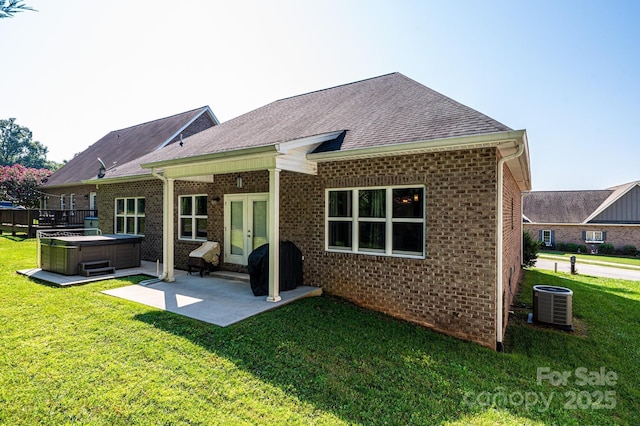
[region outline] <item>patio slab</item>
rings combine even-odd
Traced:
[[[15,271],[19,274],[47,282],[47,283],[62,287],[86,284],[92,282],[137,275],[148,275],[152,277],[156,277],[158,268],[162,272],[162,265],[158,266],[155,262],[141,261],[141,266],[133,268],[119,269],[112,274],[106,274],[88,277],[77,275],[68,276],[43,270],[39,268],[21,270]],[[178,276],[187,274],[187,272],[176,270],[175,273]]]
[[[196,275],[178,275],[173,283],[161,282],[145,286],[139,284],[103,291],[102,293],[189,317],[208,323],[224,327],[238,322],[250,317],[284,305],[305,297],[319,296],[322,292],[321,288],[306,286],[299,286],[295,289],[279,293],[282,299],[278,302],[266,302],[266,296],[254,296],[249,283],[243,280],[223,278],[215,275],[202,277]]]

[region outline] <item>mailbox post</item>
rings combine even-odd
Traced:
[[[571,269],[571,274],[576,274],[576,268],[575,270],[576,260],[576,256],[572,256],[570,257]]]

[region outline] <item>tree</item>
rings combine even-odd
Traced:
[[[11,166],[6,166],[0,167],[0,199],[13,202],[14,204],[30,208],[38,207],[40,195],[38,187],[42,185],[51,174],[51,170],[43,169],[28,168],[18,164]]]
[[[538,251],[540,247],[540,242],[534,240],[532,236],[527,231],[523,231],[523,267],[534,267],[536,263],[537,259]]]
[[[32,133],[27,127],[21,126],[16,123],[14,117],[7,120],[0,120],[0,166],[9,166],[15,164],[21,164],[26,167],[34,168],[38,169],[43,168],[54,170],[59,167],[55,162],[49,162],[46,158],[49,149],[39,142],[32,140]]]
[[[9,18],[13,17],[15,13],[21,12],[27,10],[32,11],[36,10],[24,4],[23,5],[23,0],[0,0],[0,18]]]

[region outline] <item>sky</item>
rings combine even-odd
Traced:
[[[394,72],[401,73],[512,128],[527,130],[533,190],[602,189],[640,179],[640,142],[633,137],[640,122],[640,2],[632,0],[510,0],[506,1],[480,0],[276,0],[266,1],[226,0],[121,0],[99,1],[75,0],[24,0],[38,12],[21,12],[13,18],[0,19],[0,119],[14,118],[49,149],[48,159],[59,162],[70,159],[109,132],[207,105],[222,122],[279,99]]]

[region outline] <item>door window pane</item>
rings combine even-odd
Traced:
[[[243,210],[243,201],[232,201],[230,206],[231,212],[230,216],[231,222],[231,254],[238,255],[243,255],[244,251],[244,243],[243,245],[244,235]]]
[[[253,201],[253,238],[252,249],[255,249],[267,243],[267,201]]]

